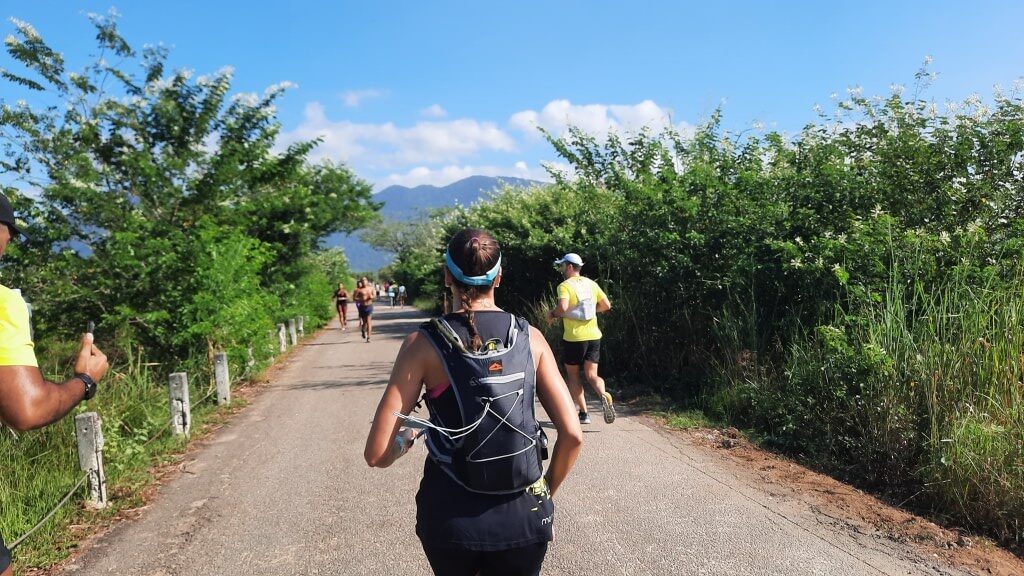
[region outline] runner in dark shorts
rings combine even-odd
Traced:
[[[558,304],[548,315],[553,320],[561,318],[563,326],[563,349],[569,389],[579,409],[579,421],[584,424],[590,423],[583,386],[584,380],[601,398],[605,422],[611,424],[616,418],[613,400],[598,372],[602,333],[598,325],[597,314],[610,310],[611,304],[607,296],[597,283],[581,275],[580,270],[584,262],[577,253],[568,253],[554,263],[559,267],[564,280],[557,287]],[[581,364],[583,375],[581,379],[580,370]]]
[[[357,284],[357,287],[353,294],[356,305],[360,323],[361,333],[366,342],[370,342],[372,334],[372,317],[373,311],[374,291],[367,278],[363,277]]]

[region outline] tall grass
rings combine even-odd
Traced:
[[[200,402],[210,390],[212,374],[205,357],[186,361],[171,366],[151,364],[132,346],[120,346],[111,354],[112,366],[94,399],[78,406],[72,414],[49,427],[16,435],[3,428],[0,435],[0,530],[8,544],[38,522],[83,475],[79,469],[73,415],[88,411],[100,413],[105,442],[104,456],[111,507],[101,511],[88,510],[83,506],[84,488],[41,529],[24,542],[15,553],[17,569],[46,566],[60,560],[77,544],[78,538],[70,526],[111,517],[119,511],[141,505],[141,489],[152,481],[152,468],[184,447],[185,440],[170,434],[166,427],[169,418],[167,373],[178,371],[188,372],[194,431],[216,414],[216,396]],[[267,365],[266,360],[247,368],[244,357],[232,359],[232,378],[251,377]],[[75,351],[69,346],[43,346],[38,358],[71,358]],[[60,380],[69,375],[70,363],[52,363],[41,367],[51,379]],[[308,328],[315,328],[318,320],[312,318]],[[268,338],[268,351],[272,343]]]
[[[924,450],[916,471],[925,491],[940,512],[975,527],[986,526],[1004,538],[1019,544],[1024,534],[1024,415],[1021,408],[1024,397],[1024,295],[1021,291],[1023,275],[1008,284],[992,281],[978,288],[957,273],[946,284],[928,292],[918,284],[909,299],[915,309],[907,310],[892,297],[868,315],[865,337],[892,355],[899,379],[875,384],[886,391],[885,396],[907,402],[924,416],[927,427],[923,434]]]
[[[716,383],[705,396],[704,405],[718,416],[759,429],[767,441],[858,482],[890,492],[902,502],[931,511],[956,524],[989,533],[1018,547],[1024,539],[1024,298],[1024,272],[1007,281],[992,277],[981,281],[955,271],[933,287],[894,275],[885,293],[860,299],[839,313],[831,324],[796,330],[777,359],[760,359],[741,337],[744,318],[726,314],[717,335],[713,379]]]

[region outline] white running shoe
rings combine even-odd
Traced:
[[[610,424],[614,422],[616,418],[616,414],[612,397],[607,391],[602,396],[602,406],[604,415],[604,419],[606,423]]]

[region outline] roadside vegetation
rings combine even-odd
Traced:
[[[44,374],[59,380],[69,375],[74,347],[89,321],[95,321],[97,342],[109,355],[112,368],[95,399],[77,409],[99,412],[102,419],[109,487],[115,506],[99,515],[83,511],[78,497],[17,551],[18,569],[51,563],[77,541],[68,537],[68,523],[112,514],[139,503],[138,490],[150,481],[150,468],[184,445],[162,432],[168,419],[167,374],[188,371],[196,430],[216,414],[210,403],[198,403],[210,390],[212,354],[226,351],[234,379],[253,379],[271,362],[276,346],[275,324],[302,315],[311,331],[333,317],[329,296],[350,273],[342,251],[318,249],[318,240],[331,233],[355,231],[377,216],[369,185],[340,165],[310,161],[316,142],[298,142],[281,151],[274,148],[279,130],[274,105],[287,86],[273,86],[261,94],[232,94],[229,68],[202,77],[168,67],[168,51],[161,46],[131,47],[119,33],[113,16],[93,16],[98,41],[94,55],[64,55],[45,41],[30,24],[16,21],[5,46],[11,63],[1,72],[4,98],[0,99],[0,180],[32,239],[12,243],[0,266],[3,285],[20,289],[33,306],[37,353]],[[80,477],[72,417],[54,426],[16,436],[3,432],[0,441],[0,531],[10,543],[37,522]]]
[[[480,204],[440,213],[416,225],[431,240],[398,247],[394,273],[417,294],[440,296],[442,241],[466,224],[491,230],[504,246],[502,304],[540,322],[558,277],[550,262],[568,250],[583,254],[585,274],[601,282],[615,305],[604,319],[603,371],[721,422],[754,431],[764,444],[953,524],[992,535],[1019,551],[1024,535],[1024,306],[1022,252],[1024,245],[1024,86],[944,105],[926,97],[933,75],[925,66],[909,89],[897,86],[885,97],[865,97],[857,89],[833,100],[830,110],[795,135],[753,129],[738,135],[724,130],[718,113],[692,134],[642,132],[599,140],[578,130],[548,139],[575,174],[552,174],[557,183],[527,191],[507,190]]]

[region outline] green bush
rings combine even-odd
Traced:
[[[573,169],[571,175],[553,174],[556,184],[524,191],[507,190],[488,201],[440,215],[419,225],[429,232],[423,242],[396,247],[398,270],[439,296],[443,241],[464,225],[489,229],[503,244],[505,273],[498,303],[537,320],[553,302],[552,289],[560,279],[549,263],[565,251],[579,252],[587,263],[583,272],[605,286],[614,307],[604,318],[603,372],[638,382],[686,405],[700,405],[713,417],[752,427],[769,443],[856,482],[912,498],[908,502],[1016,543],[1024,539],[1022,503],[1021,328],[1018,324],[1024,231],[1024,105],[1019,92],[996,94],[988,103],[975,96],[942,111],[921,96],[933,75],[922,69],[911,98],[898,89],[884,98],[867,98],[854,91],[833,110],[791,137],[771,132],[740,136],[724,131],[718,114],[688,138],[673,132],[612,135],[602,143],[578,130],[548,140]]]

